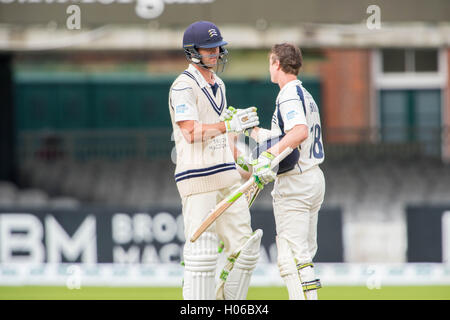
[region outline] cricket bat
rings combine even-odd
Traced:
[[[237,200],[244,194],[254,187],[258,188],[254,178],[253,174],[252,177],[246,182],[236,190],[229,195],[218,204],[216,206],[206,218],[190,239],[191,242],[195,242],[206,229],[227,209]],[[275,167],[286,157],[291,153],[293,149],[288,146],[284,151],[279,154],[271,163],[271,170]],[[257,192],[253,198],[251,202],[256,198]]]

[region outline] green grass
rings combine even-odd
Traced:
[[[131,287],[83,287],[71,290],[65,287],[15,286],[4,286],[0,288],[0,300],[32,300],[36,299],[47,300],[74,300],[78,299],[89,300],[99,299],[104,300],[177,300],[182,299],[182,295],[181,288]],[[319,289],[319,299],[324,300],[426,300],[450,300],[450,286],[386,286],[379,289],[370,290],[363,286],[330,286]],[[250,287],[248,294],[248,300],[288,300],[288,295],[287,290],[283,287]]]

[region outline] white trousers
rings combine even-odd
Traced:
[[[293,175],[280,176],[276,178],[272,194],[277,236],[286,240],[298,264],[303,264],[312,262],[317,250],[317,232],[318,212],[323,202],[325,191],[325,180],[322,170],[317,166],[301,174]]]
[[[243,195],[238,200],[223,213],[206,231],[217,234],[219,238],[224,244],[224,253],[228,256],[243,245],[252,234],[250,213],[247,202]],[[184,222],[184,233],[187,242],[212,209],[230,193],[239,187],[240,183],[229,188],[226,188],[215,191],[190,195],[182,198],[182,210]]]

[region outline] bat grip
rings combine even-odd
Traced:
[[[272,159],[271,165],[271,169],[272,169],[277,166],[280,162],[290,154],[293,150],[291,147],[286,147],[278,156],[277,155],[273,161]]]

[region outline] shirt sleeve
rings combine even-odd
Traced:
[[[196,105],[196,100],[194,95],[193,90],[190,84],[186,82],[179,82],[173,86],[171,92],[171,102],[174,113],[174,118],[175,122],[190,120],[198,121],[198,111]]]
[[[284,131],[288,131],[292,129],[296,125],[307,125],[306,115],[305,114],[306,106],[304,106],[298,95],[291,94],[293,95],[287,95],[280,100],[279,104],[279,108],[284,125]]]

